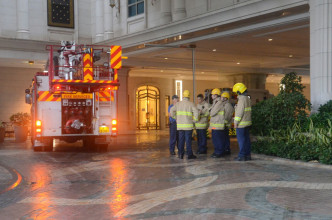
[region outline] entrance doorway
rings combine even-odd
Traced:
[[[147,130],[151,129],[155,130],[160,129],[159,114],[159,100],[160,98],[159,93],[159,89],[153,86],[142,86],[137,89],[136,94],[136,107],[137,125],[137,129],[147,129]]]

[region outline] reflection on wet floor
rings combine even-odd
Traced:
[[[43,164],[35,163],[31,168],[31,177],[33,178],[29,178],[29,183],[31,187],[31,190],[37,192],[35,196],[37,198],[39,198],[39,202],[31,203],[31,211],[25,217],[28,219],[48,219],[53,217],[56,216],[57,212],[52,205],[52,201],[49,199],[54,197],[53,191],[51,190],[47,190],[45,189],[48,184],[50,184],[51,180],[49,176],[49,168],[48,168]]]
[[[0,149],[0,162],[17,170],[22,176],[22,182],[16,187],[8,192],[0,194],[0,220],[23,219],[170,219],[283,219],[286,215],[292,219],[332,219],[332,212],[328,204],[332,204],[332,183],[332,169],[322,169],[311,167],[294,166],[256,157],[251,162],[239,162],[231,160],[238,150],[235,137],[231,139],[232,155],[222,158],[210,158],[213,148],[210,138],[208,142],[208,155],[198,155],[197,160],[180,159],[169,155],[167,131],[141,131],[131,135],[120,135],[110,145],[107,152],[84,152],[80,142],[69,144],[59,141],[54,141],[54,152],[34,152],[28,142],[22,145],[7,141],[4,147]],[[193,149],[197,151],[197,143],[193,140]]]
[[[114,214],[127,207],[128,196],[125,192],[129,191],[128,190],[129,181],[128,174],[128,166],[123,160],[119,158],[114,158],[116,159],[113,159],[109,162],[110,166],[109,171],[109,187],[112,192],[110,195],[110,200],[115,202],[109,205],[112,213]]]

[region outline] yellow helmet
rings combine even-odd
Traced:
[[[224,98],[230,99],[230,95],[229,92],[223,92],[221,95],[222,97],[226,97]]]
[[[188,98],[190,97],[190,93],[189,90],[184,90],[183,95],[183,97]]]
[[[247,89],[247,87],[242,83],[236,83],[233,87],[233,92],[237,92],[235,93],[239,92],[242,93],[246,91]]]
[[[213,89],[211,93],[212,95],[216,95],[220,96],[221,94],[221,93],[220,89],[216,88],[214,89]]]

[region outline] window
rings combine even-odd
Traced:
[[[145,13],[144,12],[144,0],[128,0],[128,17],[132,17],[137,15]]]
[[[178,94],[178,98],[179,96],[181,101],[182,99],[182,80],[176,80],[175,83],[176,92],[175,90],[176,94],[177,96]]]
[[[74,28],[74,0],[49,0],[47,1],[48,13],[48,26],[52,26],[68,28]]]

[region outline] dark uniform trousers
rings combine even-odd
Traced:
[[[206,135],[207,131],[206,129],[198,129],[196,130],[197,132],[197,140],[198,148],[198,152],[205,152],[207,149],[207,139]]]
[[[176,144],[178,149],[178,144],[179,138],[177,128],[177,123],[175,122],[171,122],[169,125],[170,138],[169,143],[169,148],[170,152],[174,152],[175,150],[175,146]]]
[[[213,129],[212,132],[212,141],[215,149],[214,150],[214,154],[217,155],[222,155],[225,151],[225,141],[226,137],[225,130],[217,130]]]
[[[178,145],[179,151],[179,155],[185,154],[184,153],[184,146],[186,143],[186,151],[188,156],[193,155],[192,148],[192,139],[191,141],[192,135],[192,130],[178,130],[179,136],[179,141]]]
[[[240,151],[238,155],[239,159],[240,158],[251,156],[251,148],[250,135],[249,130],[250,132],[250,127],[245,127],[243,128],[236,128],[237,138]]]

